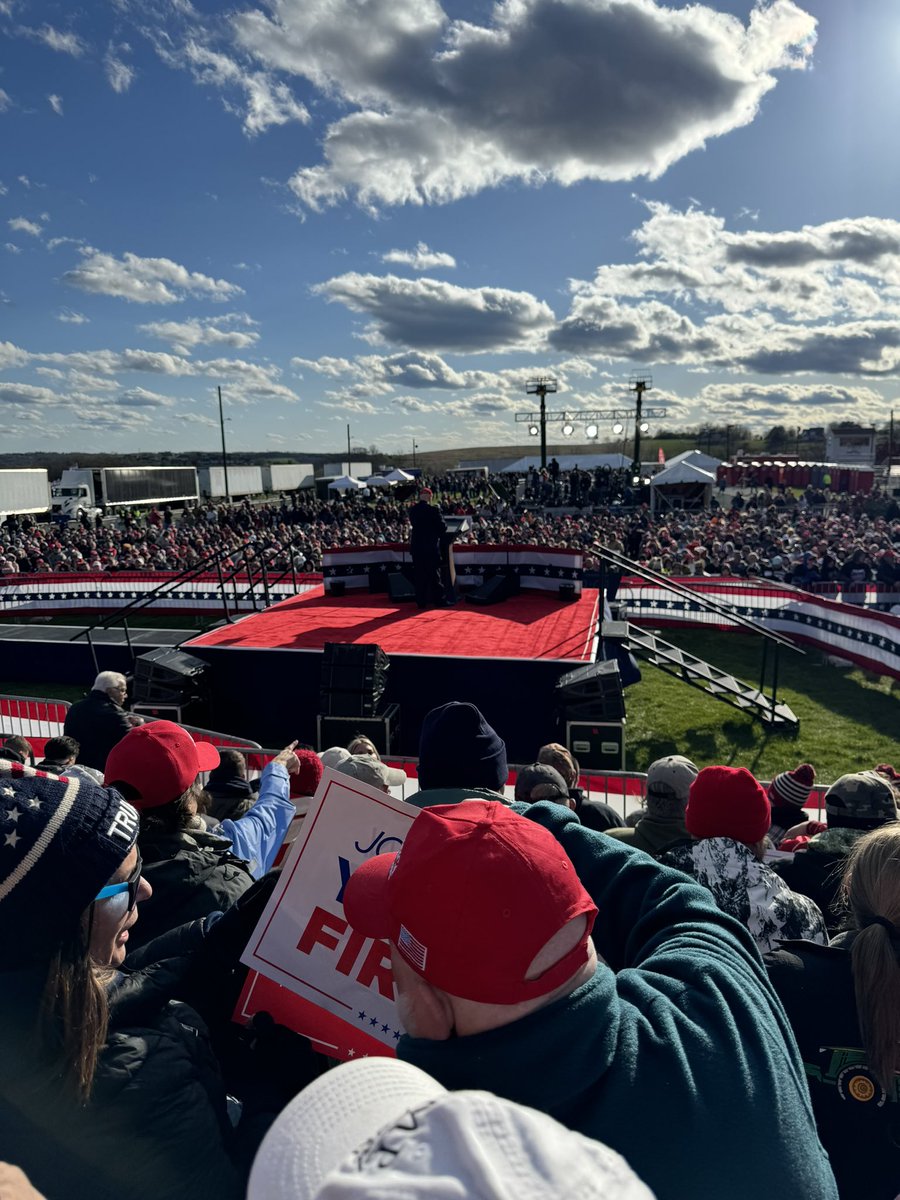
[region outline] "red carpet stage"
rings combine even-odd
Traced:
[[[576,601],[564,602],[540,592],[526,592],[486,608],[459,601],[455,608],[420,611],[412,604],[392,602],[387,595],[351,593],[343,597],[326,596],[321,586],[185,643],[182,649],[209,662],[212,675],[213,727],[236,731],[270,746],[298,738],[315,746],[322,650],[326,642],[380,644],[391,660],[385,702],[400,706],[399,733],[392,749],[400,755],[416,755],[422,718],[429,709],[452,699],[475,702],[505,738],[513,761],[531,762],[540,743],[556,738],[552,694],[557,679],[567,671],[594,660],[598,627],[598,592],[586,589]]]

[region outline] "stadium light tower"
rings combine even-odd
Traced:
[[[642,404],[643,394],[652,389],[652,375],[645,373],[635,373],[630,376],[628,388],[636,394],[634,420],[635,418],[634,435],[634,454],[632,466],[632,476],[640,478],[641,474],[641,460],[640,456],[641,436],[649,428],[643,420],[642,415]]]
[[[541,466],[543,470],[547,465],[546,424],[546,394],[557,393],[557,380],[546,377],[538,377],[527,382],[526,387],[526,393],[538,395],[540,399],[540,412],[539,423],[541,450]]]

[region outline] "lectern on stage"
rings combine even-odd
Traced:
[[[441,579],[446,592],[455,594],[456,578],[456,569],[454,559],[453,544],[459,536],[470,531],[472,527],[471,519],[468,515],[444,517],[445,532],[441,537]]]

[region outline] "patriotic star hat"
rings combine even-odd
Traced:
[[[56,777],[10,761],[0,761],[0,956],[5,964],[53,941],[68,932],[127,857],[136,840],[139,827],[139,813],[115,791],[94,785],[84,778]]]

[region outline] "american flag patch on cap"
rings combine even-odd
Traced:
[[[427,948],[414,937],[405,926],[401,925],[397,944],[400,951],[409,962],[420,971],[424,971],[427,957]]]

